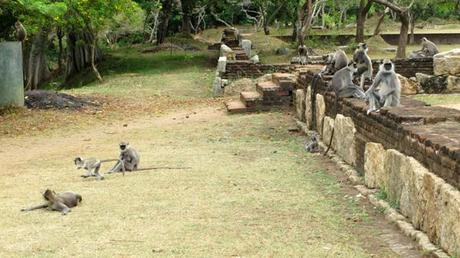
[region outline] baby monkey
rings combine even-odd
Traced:
[[[61,211],[62,215],[66,215],[67,213],[72,212],[70,208],[75,207],[80,203],[81,203],[82,199],[81,195],[71,192],[66,192],[58,194],[54,191],[47,189],[43,194],[43,196],[46,201],[44,204],[42,204],[28,208],[21,209],[21,211],[31,211],[36,209],[40,209],[47,208],[54,211]]]

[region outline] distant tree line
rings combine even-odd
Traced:
[[[255,31],[263,30],[266,35],[270,35],[273,27],[291,27],[293,41],[303,44],[312,27],[339,29],[351,24],[356,24],[356,42],[364,41],[364,31],[366,19],[377,14],[379,22],[373,34],[378,34],[382,23],[386,16],[401,22],[401,36],[397,56],[405,58],[405,48],[409,36],[409,32],[413,32],[416,22],[433,17],[444,19],[460,19],[460,0],[290,0],[109,0],[0,0],[0,40],[13,40],[15,36],[15,22],[20,21],[28,31],[28,38],[23,45],[25,57],[24,62],[27,89],[36,89],[53,76],[62,75],[68,80],[86,69],[91,69],[99,81],[103,80],[97,68],[97,61],[102,59],[101,44],[111,46],[130,36],[132,43],[143,43],[162,44],[168,36],[178,33],[186,35],[196,34],[208,28],[220,26],[233,26],[245,24],[253,24]],[[57,67],[50,67],[49,62],[50,57],[55,59]]]

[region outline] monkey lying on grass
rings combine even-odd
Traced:
[[[46,201],[44,204],[42,204],[28,208],[21,209],[21,211],[31,211],[36,209],[40,209],[47,208],[56,211],[60,211],[64,215],[70,212],[72,207],[76,207],[82,200],[81,195],[71,192],[66,192],[58,194],[50,189],[48,189],[44,192],[43,196]]]

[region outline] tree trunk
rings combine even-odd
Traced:
[[[101,82],[103,81],[102,77],[99,72],[97,68],[95,63],[96,55],[96,51],[97,41],[95,37],[94,37],[92,41],[91,48],[91,66],[94,73],[97,79]]]
[[[298,38],[298,41],[300,45],[304,45],[304,41],[307,35],[307,33],[311,25],[313,13],[313,10],[312,5],[314,0],[306,0],[306,1],[303,5],[299,11],[298,20],[298,30],[297,34]]]
[[[409,16],[407,11],[405,12],[404,12],[399,15],[400,17],[401,23],[400,36],[398,48],[397,53],[397,58],[405,58],[406,56],[406,48],[408,40],[409,24]]]
[[[61,27],[58,27],[57,30],[58,43],[59,47],[58,60],[58,70],[61,71],[63,70],[63,47],[62,40],[64,36],[64,34]]]
[[[38,34],[34,37],[28,59],[26,70],[26,90],[34,90],[38,89],[39,85],[44,82],[51,78],[51,73],[48,67],[48,62],[46,53],[48,44],[48,37],[49,31],[43,27]]]
[[[415,40],[415,34],[414,36],[415,26],[416,17],[413,13],[410,17],[410,33],[409,44],[414,44]]]
[[[67,36],[67,49],[66,72],[66,82],[75,75],[83,71],[97,62],[101,60],[102,56],[99,49],[94,44],[95,48],[93,50],[93,37],[87,32],[82,33],[78,33],[74,31],[70,31]],[[96,77],[99,75],[95,73]]]
[[[355,41],[358,43],[364,42],[364,31],[366,18],[369,11],[372,5],[372,1],[370,0],[360,0],[360,5],[359,10],[357,13],[357,23],[356,36]]]
[[[194,6],[194,0],[181,0],[182,12],[183,16],[182,23],[182,32],[187,34],[191,34],[192,30],[191,29],[191,22],[192,13]]]
[[[386,0],[371,0],[377,3],[381,4],[391,9],[391,10],[397,14],[400,19],[401,23],[400,35],[396,58],[405,58],[406,56],[406,49],[408,41],[409,23],[410,22],[409,9],[407,8],[401,7],[398,5],[390,1]]]
[[[167,36],[169,24],[170,19],[172,15],[172,12],[173,4],[171,0],[163,0],[162,3],[162,8],[160,16],[160,20],[159,29],[157,37],[157,45],[163,44]]]
[[[386,13],[384,11],[379,18],[378,22],[375,28],[373,35],[376,36],[380,34],[381,30],[381,26],[385,18]]]

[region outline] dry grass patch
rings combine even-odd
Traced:
[[[378,253],[380,257],[394,257],[394,253],[384,246],[373,250],[366,249],[352,228],[369,223],[367,215],[357,204],[344,201],[339,182],[327,175],[314,158],[303,151],[303,137],[286,133],[293,124],[284,113],[258,114],[247,116],[223,116],[220,111],[205,109],[153,119],[140,120],[125,127],[117,123],[106,128],[91,129],[81,134],[49,138],[36,136],[27,140],[0,140],[4,153],[0,165],[4,170],[0,214],[0,254],[5,257],[44,256],[48,257],[91,256],[143,257],[157,254],[161,256],[214,257],[244,256],[369,257],[371,253]],[[141,153],[141,166],[191,166],[192,170],[159,170],[108,176],[104,181],[82,180],[72,165],[72,158],[78,154],[108,158],[116,156],[116,144],[121,139],[129,140]],[[40,211],[21,213],[20,208],[40,201],[40,194],[47,187],[58,191],[73,190],[83,195],[82,207],[77,207],[66,217],[56,212]],[[108,129],[113,131],[109,134],[103,133]]]

